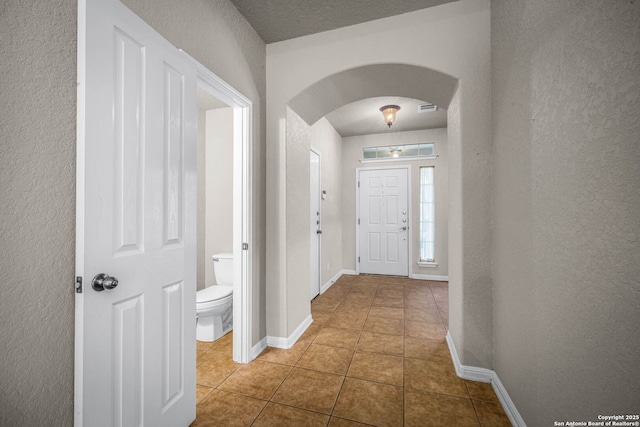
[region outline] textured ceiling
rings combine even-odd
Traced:
[[[370,134],[408,131],[426,129],[443,128],[447,127],[447,110],[439,109],[434,112],[428,112],[418,113],[418,106],[427,102],[415,99],[400,97],[375,97],[354,102],[343,106],[324,116],[342,137]],[[383,105],[394,104],[401,107],[397,114],[396,121],[390,128],[384,123],[382,114],[379,110]]]
[[[442,4],[453,2],[455,0],[230,0],[267,44],[311,34],[370,21],[386,17],[398,15]]]

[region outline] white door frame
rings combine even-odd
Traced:
[[[318,205],[318,209],[319,213],[318,218],[320,222],[318,229],[322,230],[322,156],[320,151],[314,147],[310,147],[310,151],[314,153],[318,156],[319,161],[318,182],[318,195],[320,199]],[[318,295],[320,295],[323,285],[321,281],[322,273],[322,233],[318,237]]]
[[[252,173],[252,129],[253,103],[239,92],[203,65],[182,51],[197,67],[198,86],[221,101],[233,107],[233,245],[234,266],[233,317],[233,360],[240,363],[249,363],[252,359],[252,262],[253,258],[252,201],[253,196]]]
[[[412,278],[411,263],[413,258],[412,251],[412,232],[413,228],[412,215],[412,190],[411,186],[412,176],[412,172],[411,165],[403,165],[399,166],[387,166],[365,167],[356,168],[356,214],[355,218],[356,236],[356,274],[360,274],[360,262],[358,262],[360,254],[360,228],[357,220],[360,218],[360,189],[359,185],[360,177],[360,171],[373,170],[407,169],[407,185],[408,223],[409,225],[407,242],[408,246],[407,269],[409,278]]]

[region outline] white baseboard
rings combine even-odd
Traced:
[[[343,270],[342,269],[341,274],[350,275],[358,275],[358,272],[355,270]]]
[[[509,396],[507,391],[495,372],[491,383],[494,390],[500,402],[511,422],[514,426],[521,427],[527,427],[523,419],[516,408],[514,403]]]
[[[452,338],[450,332],[447,332],[446,338],[447,342],[455,368],[456,374],[461,378],[474,381],[489,383],[491,384],[504,410],[513,426],[520,427],[526,427],[525,423],[495,371],[484,368],[474,367],[462,365],[460,361]]]
[[[263,337],[257,344],[252,347],[251,356],[251,360],[253,360],[256,358],[266,349],[267,345],[267,337]]]
[[[322,294],[327,290],[342,276],[343,272],[339,271],[336,275],[331,278],[328,282],[321,286],[320,293],[321,294]]]
[[[412,274],[410,277],[414,279],[422,280],[441,281],[449,281],[448,276],[434,275],[416,274]]]
[[[266,342],[267,346],[277,348],[288,349],[292,347],[311,324],[313,320],[310,313],[293,332],[288,338],[280,337],[266,336]]]

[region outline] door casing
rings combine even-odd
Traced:
[[[311,245],[317,242],[317,259],[310,259],[311,264],[309,269],[312,273],[314,272],[313,265],[315,262],[317,269],[317,293],[315,293],[316,289],[311,289],[310,299],[311,299],[320,294],[322,287],[321,279],[322,265],[322,234],[317,234],[313,235],[313,224],[310,224],[310,232],[312,240]],[[322,173],[322,159],[320,151],[312,147],[311,147],[309,152],[318,156],[318,181],[317,185],[318,209],[319,214],[317,216],[317,220],[321,222],[314,228],[317,230],[322,230],[322,205],[321,201]],[[310,212],[311,219],[316,216],[313,212]],[[310,196],[312,196],[314,192],[310,191]],[[313,280],[312,280],[311,284],[313,284]]]
[[[233,108],[233,241],[234,266],[233,317],[234,321],[233,348],[233,360],[240,363],[248,363],[256,357],[252,352],[252,289],[253,277],[252,273],[253,253],[252,225],[253,221],[252,208],[253,189],[252,178],[252,129],[253,103],[247,98],[199,62],[185,53],[196,66],[197,72],[198,86],[221,101]]]

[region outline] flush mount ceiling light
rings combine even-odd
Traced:
[[[395,120],[397,111],[400,110],[400,106],[396,105],[387,105],[382,107],[381,106],[380,110],[383,114],[385,123],[387,124],[390,129],[391,126]]]

